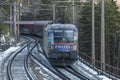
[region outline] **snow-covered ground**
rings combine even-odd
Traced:
[[[5,51],[4,52],[0,52],[0,61],[2,61],[2,60],[13,52],[20,48],[20,46],[16,46],[18,47],[11,47]]]
[[[8,48],[6,51],[2,52],[0,52],[0,60],[1,62],[4,58],[5,60],[5,56],[6,57],[11,54],[11,53],[16,51],[16,50],[20,48],[20,45],[24,42],[21,42],[16,45],[16,46]]]
[[[103,75],[99,75],[96,71],[87,66],[80,61],[78,61],[73,65],[76,66],[78,68],[79,66],[79,70],[84,74],[89,77],[97,77],[101,80],[113,80]],[[2,61],[6,56],[11,54],[13,52],[20,48],[20,47],[19,43],[16,47],[11,47],[5,51],[4,52],[0,52],[0,61]]]
[[[77,61],[76,64],[75,62],[73,66],[77,68],[77,69],[81,71],[82,74],[87,76],[88,77],[92,79],[93,78],[95,80],[113,80],[109,78],[104,75],[101,75],[97,73],[98,72],[94,70],[89,67],[81,62],[82,61]]]

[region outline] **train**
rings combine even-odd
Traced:
[[[20,33],[23,34],[29,34],[36,35],[42,37],[43,37],[43,30],[45,26],[49,23],[52,23],[52,21],[22,21],[18,23],[20,24],[19,25]]]
[[[44,34],[43,41],[43,47],[45,51],[47,57],[50,61],[51,62],[55,65],[60,65],[64,66],[71,65],[76,61],[78,60],[78,31],[75,25],[71,24],[63,24],[58,23],[54,24],[49,24],[44,28],[44,32],[43,36]]]
[[[52,21],[18,21],[20,22],[16,22],[16,26],[19,26],[20,34],[31,35],[36,35],[42,37],[43,37],[43,30],[45,26],[49,23],[52,23]],[[12,25],[13,27],[13,22],[8,21],[4,21],[5,24]]]
[[[51,63],[55,65],[66,66],[71,65],[76,61],[78,60],[78,31],[76,26],[72,24],[53,23],[52,21],[19,21],[21,22],[17,22],[17,26],[19,23],[20,33],[23,34],[37,35],[43,38],[42,47],[44,51],[46,56],[50,61]]]

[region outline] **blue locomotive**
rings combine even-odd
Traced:
[[[77,26],[75,26],[71,24],[62,24],[56,23],[58,24],[48,24],[46,28],[44,28],[43,46],[44,49],[46,53],[47,58],[54,64],[57,65],[70,65],[74,63],[78,58],[78,31],[76,27]]]

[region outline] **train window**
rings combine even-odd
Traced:
[[[73,31],[71,30],[65,30],[64,33],[64,37],[66,42],[73,42],[74,40]]]
[[[64,33],[64,37],[73,37],[73,31],[71,30],[65,30]]]
[[[54,30],[54,40],[55,44],[57,42],[63,42],[63,31],[61,30]]]
[[[54,33],[54,41],[55,43],[60,42],[65,42],[69,43],[74,41],[73,32],[72,30],[55,30]]]
[[[63,31],[61,30],[55,30],[54,32],[54,36],[57,37],[62,37],[63,35]]]

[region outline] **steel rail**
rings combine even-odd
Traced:
[[[12,55],[10,60],[7,65],[7,75],[9,80],[13,80],[13,78],[11,70],[12,64],[16,56],[25,48],[31,44],[31,42],[27,42],[27,44],[26,44],[17,51],[19,52],[17,52],[13,55]],[[31,74],[27,71],[29,70],[26,70],[27,65],[26,67],[27,62],[26,64],[26,59],[24,59],[24,65],[25,71],[27,75],[30,80],[34,80],[31,75],[30,77],[28,74]],[[29,39],[25,37],[27,39],[30,41]],[[27,58],[27,56],[24,57]]]
[[[30,80],[34,80],[34,79],[30,73],[28,67],[27,62],[30,55],[33,49],[37,46],[37,41],[30,51],[26,56],[24,60],[24,67],[28,76],[29,76]]]
[[[48,69],[53,73],[60,77],[61,79],[66,80],[71,80],[69,78],[63,75],[62,75],[54,70],[54,69],[49,68],[49,66],[48,66],[43,63],[33,55],[31,54],[32,57],[37,61]]]
[[[21,48],[17,51],[19,52],[17,52],[13,55],[12,56],[12,57],[8,63],[7,66],[7,75],[9,80],[13,80],[12,73],[11,74],[11,69],[12,63],[14,59],[17,55],[19,53],[25,48],[26,48],[28,44],[25,45]]]
[[[80,73],[73,68],[74,67],[68,66],[70,67],[66,67],[62,68],[74,75],[83,80],[90,80],[90,79]]]

